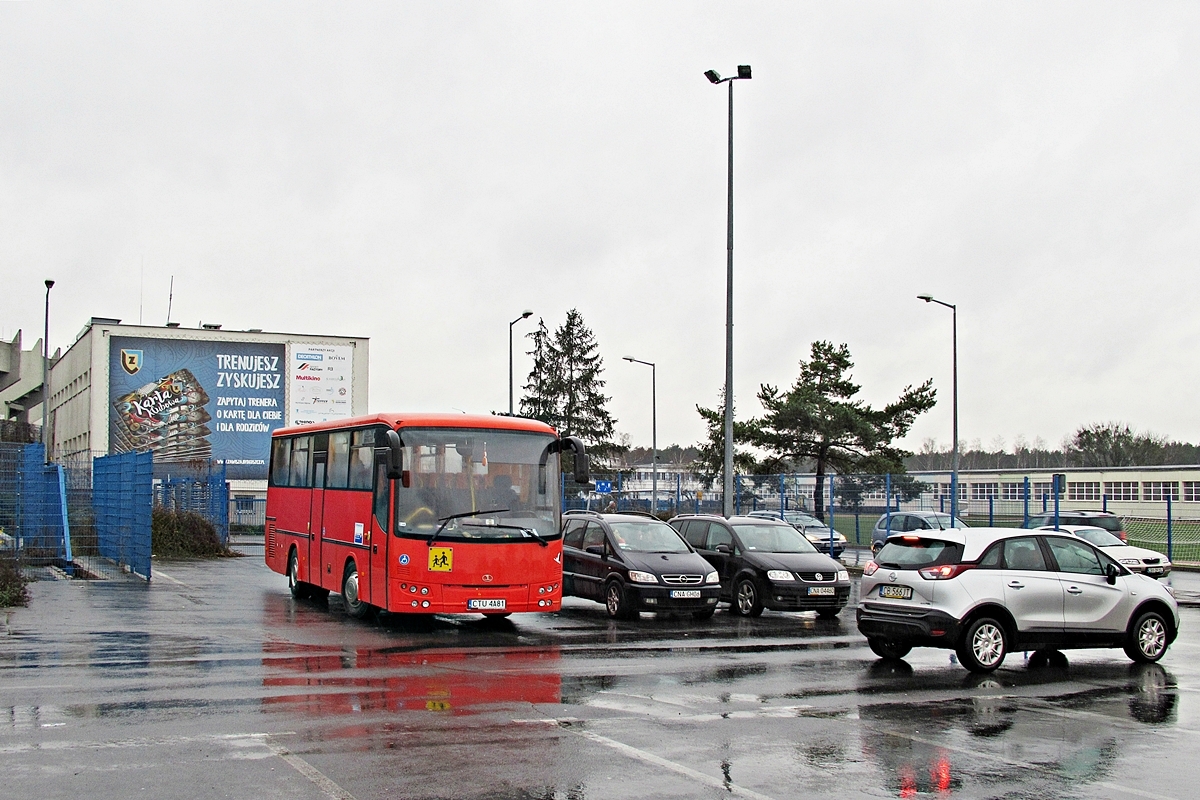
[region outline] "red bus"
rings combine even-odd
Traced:
[[[277,430],[273,432],[267,497],[265,562],[272,570],[286,575],[294,597],[326,597],[330,591],[341,594],[349,614],[362,618],[378,610],[423,614],[472,613],[501,616],[516,612],[551,612],[561,607],[560,451],[575,452],[575,481],[588,482],[588,461],[583,443],[574,437],[559,437],[551,427],[531,419],[455,414],[381,414]]]

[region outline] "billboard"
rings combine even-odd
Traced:
[[[290,386],[289,417],[291,424],[298,425],[348,418],[352,416],[352,387],[354,347],[343,345],[330,345],[292,342],[289,346],[289,382]]]
[[[285,346],[281,344],[113,336],[109,353],[109,449],[111,453],[152,450],[157,464],[212,459],[225,462],[227,479],[266,480],[271,431],[284,425],[285,393]]]

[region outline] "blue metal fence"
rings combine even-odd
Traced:
[[[24,565],[40,566],[55,565],[70,569],[72,560],[70,533],[67,511],[65,475],[61,466],[46,463],[43,445],[0,443],[0,546],[13,552]]]
[[[92,497],[99,554],[132,573],[149,580],[151,576],[151,522],[153,470],[153,458],[150,452],[131,452],[117,455],[96,458],[93,462],[93,484]]]
[[[194,465],[159,465],[159,481],[155,487],[154,501],[157,506],[173,510],[195,512],[214,524],[222,545],[228,545],[229,529],[229,494],[224,463],[218,462],[200,462]]]

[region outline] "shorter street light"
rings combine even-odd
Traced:
[[[938,300],[929,294],[921,294],[916,298],[927,303],[934,303],[952,309],[952,432],[953,437],[951,490],[951,528],[957,524],[958,516],[958,484],[959,462],[958,427],[957,349],[956,320],[956,305]]]
[[[630,356],[626,356],[622,359],[634,363],[638,363],[652,367],[652,499],[651,510],[655,514],[657,510],[657,451],[656,428],[656,363],[643,361]]]
[[[50,384],[49,379],[49,347],[48,336],[50,291],[56,281],[47,279],[44,283],[46,288],[45,309],[45,326],[43,342],[42,426],[41,438],[44,449],[46,463],[50,463],[51,443],[49,437]]]
[[[509,323],[509,414],[511,417],[514,413],[513,388],[513,326],[518,322],[531,316],[534,312],[528,309],[522,312],[521,316]]]

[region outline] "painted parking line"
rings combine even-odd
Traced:
[[[311,764],[301,757],[276,744],[265,742],[266,746],[271,750],[273,754],[282,759],[324,793],[331,800],[356,800],[355,797]]]
[[[772,797],[722,780],[624,743],[592,732],[572,727],[568,723],[559,725],[561,730],[569,732],[593,742],[606,746],[630,758],[665,769],[726,793],[756,800],[775,800]]]

